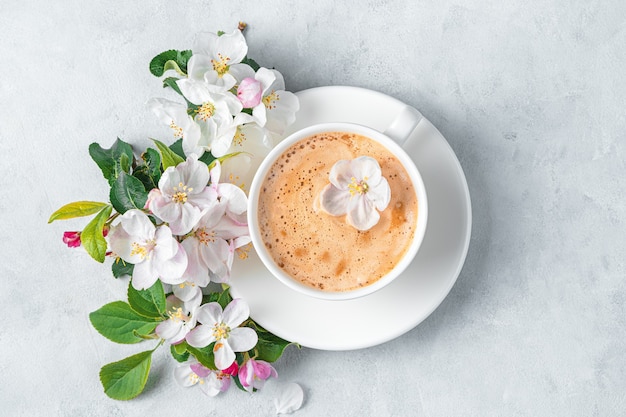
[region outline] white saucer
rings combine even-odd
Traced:
[[[416,258],[401,276],[380,291],[362,298],[344,301],[327,301],[309,297],[292,290],[273,277],[262,264],[252,249],[248,260],[235,262],[232,274],[232,296],[244,298],[249,304],[252,318],[265,328],[278,336],[306,347],[328,350],[348,350],[369,347],[391,340],[411,330],[431,314],[447,295],[458,277],[467,254],[471,231],[471,204],[466,180],[459,162],[450,146],[438,130],[424,117],[403,146],[416,163],[425,183],[429,204],[429,216],[426,234]],[[338,121],[360,123],[379,130],[385,130],[405,104],[398,100],[374,91],[352,87],[331,86],[299,91],[300,107],[296,121],[287,134],[312,124]]]

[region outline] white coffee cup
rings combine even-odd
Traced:
[[[329,300],[345,300],[361,297],[372,293],[386,286],[399,276],[413,260],[419,249],[425,234],[428,216],[428,208],[426,192],[422,178],[412,159],[400,146],[407,139],[421,119],[421,114],[408,106],[406,111],[399,115],[384,133],[362,125],[350,123],[323,123],[304,128],[291,134],[277,145],[262,162],[257,171],[251,184],[249,193],[248,222],[252,242],[259,257],[267,269],[281,282],[294,290],[309,296]],[[259,199],[266,178],[275,161],[290,147],[301,140],[323,132],[344,132],[353,133],[364,136],[382,145],[401,162],[411,181],[417,197],[418,211],[416,227],[412,240],[404,254],[389,272],[373,283],[353,290],[337,292],[321,290],[304,284],[292,277],[283,269],[277,265],[263,241],[258,217]]]

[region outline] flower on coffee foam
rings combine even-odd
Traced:
[[[389,205],[391,194],[388,182],[382,175],[381,169],[376,159],[366,156],[362,156],[351,160],[341,160],[334,164],[329,175],[330,183],[322,191],[320,195],[320,203],[323,210],[332,215],[337,216],[346,215],[346,221],[352,226],[362,231],[368,230],[377,224],[380,218],[379,211],[383,211]]]

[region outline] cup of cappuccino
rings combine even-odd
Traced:
[[[368,295],[384,287],[400,275],[412,261],[418,251],[426,230],[428,211],[426,192],[421,176],[413,161],[399,144],[405,139],[394,132],[386,134],[365,126],[349,123],[324,123],[301,129],[281,141],[262,162],[250,186],[248,220],[253,245],[265,267],[280,281],[291,288],[309,296],[330,300],[345,300]],[[365,169],[365,176],[358,176]]]

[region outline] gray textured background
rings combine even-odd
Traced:
[[[3,0],[0,15],[0,53],[3,69],[0,85],[0,206],[2,325],[0,332],[0,415],[116,416],[181,415],[272,415],[272,398],[282,382],[297,381],[305,388],[306,403],[296,416],[614,416],[626,414],[626,332],[625,231],[626,87],[622,78],[626,64],[626,3],[618,0],[594,1],[384,1],[155,1],[112,0],[105,2]],[[427,320],[404,336],[383,345],[351,353],[290,349],[277,366],[280,378],[252,397],[235,389],[214,399],[179,387],[170,376],[173,364],[164,349],[156,354],[145,394],[130,402],[113,402],[103,394],[97,376],[100,366],[140,350],[137,346],[120,346],[106,341],[89,326],[87,313],[124,296],[124,286],[84,254],[66,249],[60,241],[61,232],[82,227],[80,222],[45,224],[51,212],[71,200],[106,200],[107,191],[97,167],[88,158],[87,147],[93,140],[108,145],[118,136],[141,147],[164,133],[162,125],[142,106],[148,98],[161,95],[160,82],[147,71],[148,60],[166,48],[188,49],[196,31],[232,30],[240,19],[250,24],[246,34],[251,54],[260,64],[281,70],[291,91],[326,85],[354,85],[384,92],[415,106],[440,129],[459,157],[469,183],[474,213],[473,234],[466,265],[447,299]]]

